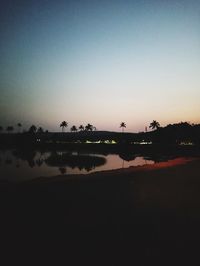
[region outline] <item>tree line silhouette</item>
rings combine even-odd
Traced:
[[[4,140],[11,143],[16,136],[17,141],[25,141],[33,143],[37,141],[45,143],[60,143],[69,142],[73,143],[76,142],[85,143],[86,141],[97,142],[104,143],[102,142],[111,143],[144,144],[171,144],[175,145],[180,144],[193,144],[200,145],[200,124],[191,124],[187,122],[182,122],[174,124],[170,124],[164,127],[160,126],[160,122],[154,120],[149,124],[150,131],[143,132],[135,133],[128,133],[123,131],[126,127],[126,122],[121,122],[118,126],[122,129],[122,133],[118,132],[100,131],[96,129],[96,127],[89,123],[85,125],[81,125],[78,127],[73,124],[70,128],[70,132],[65,132],[65,130],[69,125],[67,121],[63,121],[58,125],[61,129],[61,133],[55,132],[49,132],[41,127],[37,127],[33,124],[26,132],[22,131],[22,124],[20,123],[17,124],[18,130],[17,134],[10,134],[15,129],[11,126],[7,126],[6,130],[8,134],[2,134],[0,140],[2,144]],[[0,130],[1,134],[4,128],[1,125]]]
[[[97,130],[96,127],[89,123],[85,126],[82,125],[82,124],[78,127],[74,125],[71,126],[70,130],[71,132],[86,131],[95,131]],[[34,125],[32,125],[28,130],[28,132],[35,133],[41,133],[45,132],[48,133],[48,130],[43,131],[45,130],[41,127],[38,127],[38,128]],[[150,123],[149,127],[153,130],[155,129],[157,130],[161,127],[159,122],[155,120],[154,120]],[[62,129],[62,132],[65,132],[65,130],[68,126],[68,122],[64,121],[63,120],[60,124],[60,128]],[[8,133],[12,132],[14,131],[14,127],[12,126],[7,126],[5,129]],[[121,130],[122,128],[122,132],[124,132],[125,127],[126,129],[126,124],[125,122],[121,122],[120,125]],[[17,123],[18,131],[18,133],[21,132],[22,125],[21,123]],[[173,124],[175,125],[179,125],[186,124],[190,126],[190,123],[186,122],[182,122],[178,124]],[[0,133],[4,131],[3,130],[4,128],[1,125],[0,127]],[[167,127],[173,125],[169,124],[171,125],[167,125]],[[26,132],[25,130],[22,132]],[[194,124],[191,125],[194,126]],[[146,128],[147,130],[147,127]]]
[[[77,132],[79,128],[79,131],[91,131],[95,130],[96,132],[96,127],[92,125],[89,123],[84,127],[85,126],[81,125],[77,128],[74,124],[70,129],[70,131],[73,132]],[[63,133],[66,127],[67,129],[68,123],[69,122],[64,121],[62,121],[60,125],[61,129],[62,127],[62,131]]]
[[[70,128],[71,133],[72,132],[83,131],[95,131],[97,130],[96,127],[89,123],[85,126],[82,125],[82,124],[78,127],[74,125]],[[28,132],[34,133],[38,132],[39,133],[43,133],[44,131],[42,127],[38,127],[38,128],[34,125],[32,125],[28,130]],[[68,126],[68,122],[64,121],[63,120],[60,124],[60,128],[62,129],[62,132],[65,132],[65,130]],[[14,131],[14,127],[12,126],[8,126],[5,130],[9,133]],[[126,129],[126,124],[125,122],[121,122],[120,124],[120,128],[122,128],[122,132],[124,132],[125,127]],[[18,129],[18,133],[21,132],[22,124],[20,123],[17,124]],[[0,132],[4,131],[3,130],[3,128],[1,125],[0,127]]]
[[[89,123],[85,126],[81,125],[78,127],[77,128],[74,124],[70,129],[71,132],[83,131],[95,131],[97,130],[96,127]],[[38,127],[38,129],[35,125],[31,125],[27,132],[24,130],[23,133],[28,132],[33,133],[41,133],[45,132],[48,133],[48,130],[44,130],[42,127]],[[68,122],[64,121],[63,120],[60,124],[61,129],[62,127],[62,132],[65,132],[65,128],[69,127],[68,126]],[[7,126],[5,129],[8,133],[10,133],[14,131],[14,126]],[[18,129],[18,133],[21,133],[22,124],[20,123],[17,124]],[[0,133],[2,133],[4,129],[2,126],[0,126]]]

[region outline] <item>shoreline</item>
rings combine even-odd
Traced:
[[[175,159],[171,159],[165,162],[160,162],[152,164],[143,165],[135,166],[130,166],[126,168],[121,168],[108,170],[98,171],[86,174],[75,174],[63,175],[59,175],[48,177],[43,176],[27,181],[21,181],[24,182],[41,182],[39,181],[50,182],[58,181],[60,182],[70,180],[90,179],[97,178],[105,178],[106,176],[111,177],[123,175],[128,176],[134,175],[134,177],[136,177],[138,173],[140,175],[145,174],[145,175],[153,171],[164,170],[162,171],[172,168],[178,168],[182,166],[187,165],[193,162],[194,163],[199,162],[199,166],[200,164],[200,158],[192,157],[179,157]]]
[[[57,176],[49,178],[43,177],[24,183],[25,187],[29,187],[33,184],[34,187],[50,188],[54,189],[54,186],[65,189],[68,185],[73,187],[80,186],[84,186],[90,189],[94,186],[103,186],[111,188],[117,186],[125,185],[128,192],[128,196],[138,208],[153,208],[177,210],[184,208],[191,212],[194,207],[200,206],[200,158],[186,158],[182,157],[182,158],[173,159],[166,162],[157,163],[154,165],[149,165],[125,168],[120,168],[120,169],[96,172],[86,175],[82,174],[82,175]],[[113,193],[110,189],[109,193]]]

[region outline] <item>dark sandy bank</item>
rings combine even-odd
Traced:
[[[42,178],[29,182],[17,184],[1,184],[0,190],[1,210],[1,240],[3,244],[3,254],[8,254],[7,259],[8,261],[14,257],[16,262],[39,265],[51,262],[56,265],[60,265],[61,261],[66,265],[200,265],[199,251],[200,241],[200,159],[177,159],[164,163],[160,163],[153,166],[148,166],[116,170],[84,175],[49,178]]]

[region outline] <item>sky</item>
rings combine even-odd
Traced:
[[[70,126],[91,123],[99,130],[109,130],[120,131],[119,125],[123,120],[127,126],[126,131],[131,132],[143,131],[153,120],[157,120],[162,126],[183,121],[194,123],[200,123],[200,0],[194,0],[109,0],[105,1],[87,0],[59,1],[43,0],[2,0],[0,9],[0,124],[4,127],[21,123],[25,129],[35,124],[51,131],[60,131],[59,125],[64,120],[68,122]]]

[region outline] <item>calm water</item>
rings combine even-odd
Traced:
[[[116,169],[121,168],[127,168],[131,166],[139,166],[149,164],[153,164],[154,161],[145,159],[139,156],[135,157],[124,158],[124,156],[120,156],[116,154],[111,154],[107,155],[82,153],[80,154],[76,152],[55,152],[57,153],[48,152],[28,151],[24,152],[9,150],[4,151],[0,150],[0,180],[19,181],[24,180],[28,180],[43,176],[44,177],[49,177],[57,175],[66,174],[84,174],[91,173],[96,171],[100,171]]]

